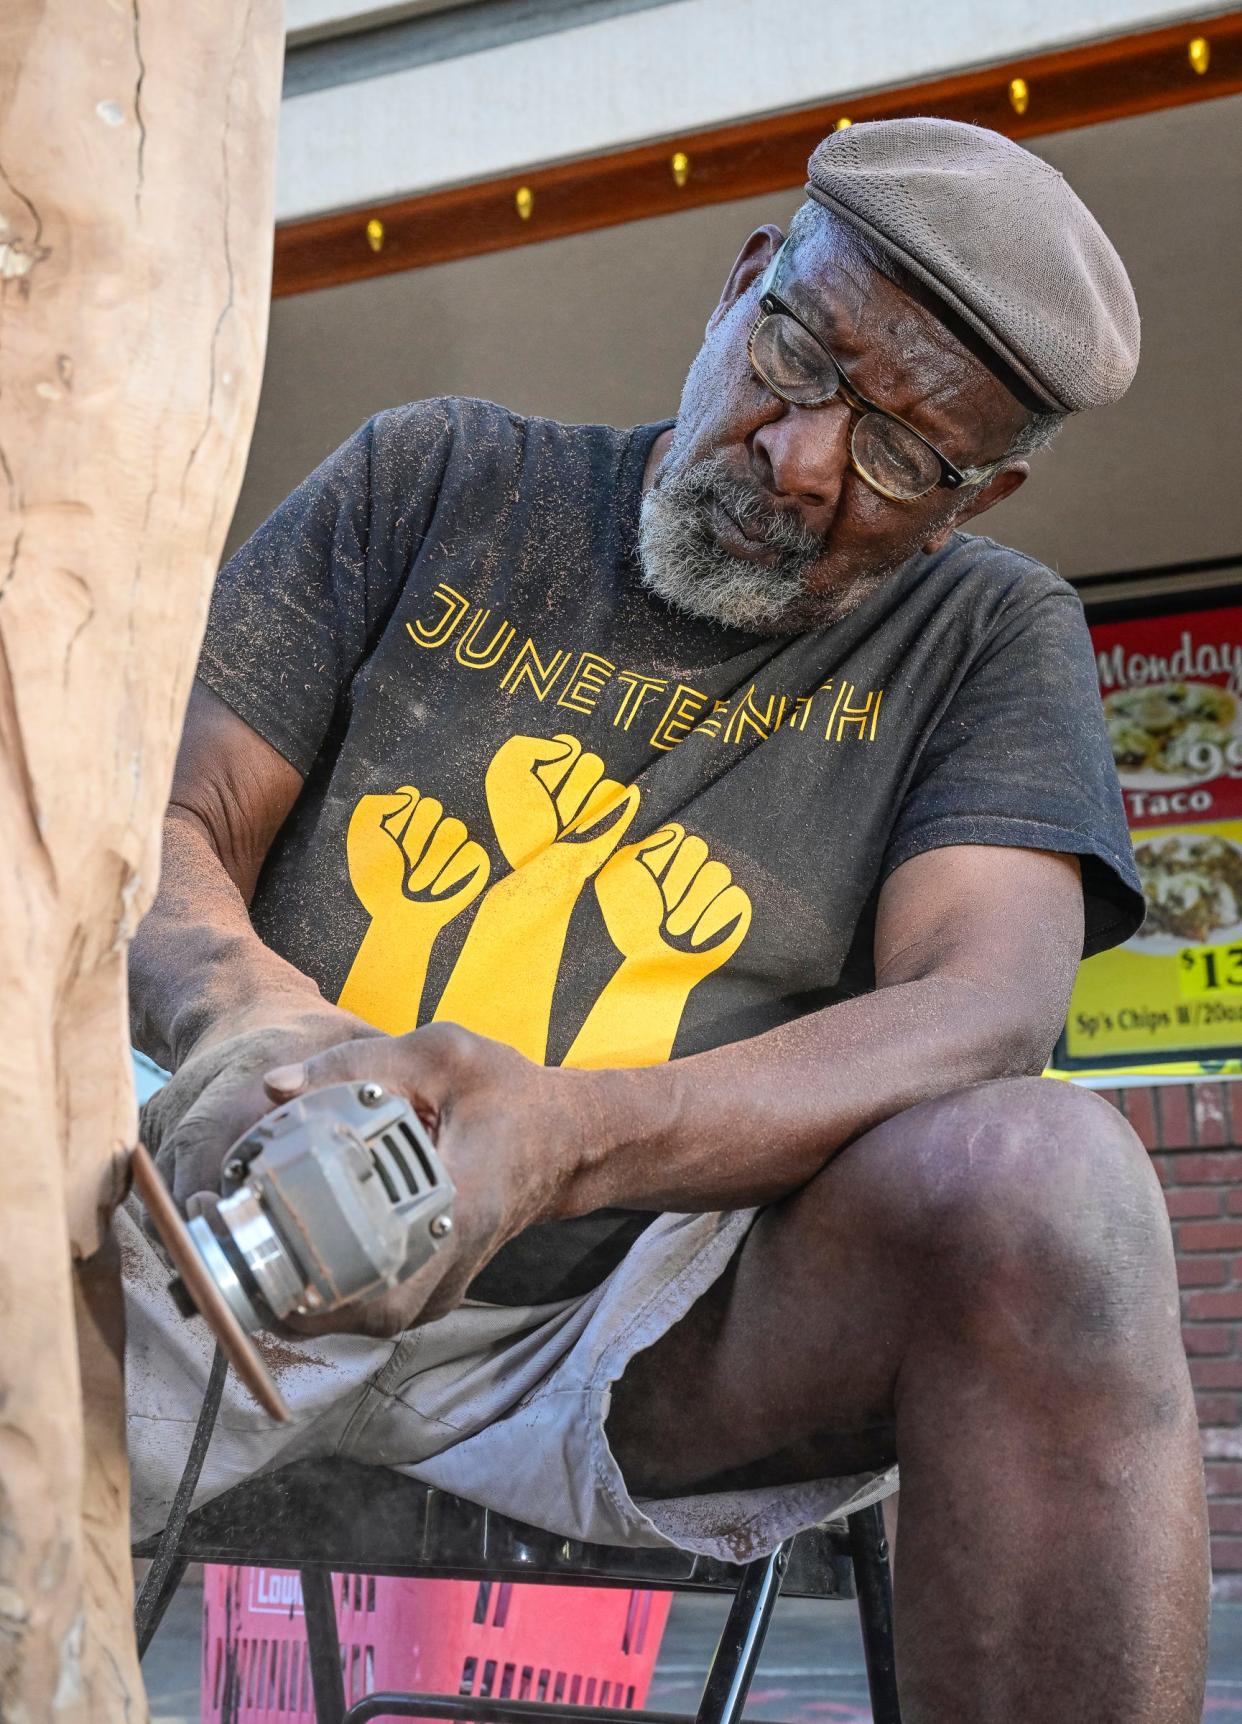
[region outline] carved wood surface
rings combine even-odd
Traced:
[[[145,1718],[131,1635],[118,1269],[107,1223],[124,1186],[136,1123],[128,1054],[124,975],[127,943],[156,886],[160,821],[214,571],[242,475],[259,387],[270,281],[274,144],[282,42],[280,0],[214,0],[206,6],[140,4],[140,0],[5,0],[0,9],[0,1719],[6,1724]]]

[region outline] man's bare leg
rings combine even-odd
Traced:
[[[1180,1338],[1176,1280],[1166,1211],[1144,1149],[1118,1114],[1099,1099],[1050,1081],[1023,1080],[985,1085],[912,1110],[861,1138],[797,1195],[764,1211],[726,1277],[659,1344],[637,1357],[615,1389],[608,1434],[630,1486],[640,1496],[830,1476],[901,1461],[902,1507],[896,1581],[899,1680],[906,1724],[1199,1724],[1204,1686],[1208,1585],[1206,1515],[1194,1404]]]

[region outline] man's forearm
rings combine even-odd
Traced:
[[[1014,1005],[973,981],[937,976],[895,985],[787,1023],[758,1037],[661,1065],[637,1070],[563,1073],[579,1147],[576,1164],[563,1183],[562,1216],[612,1205],[658,1210],[697,1211],[767,1203],[802,1185],[854,1136],[918,1102],[990,1078],[1040,1071],[1057,1031],[1025,1025]]]
[[[193,816],[173,808],[166,817],[160,889],[132,944],[129,964],[131,1031],[135,1044],[156,1061],[172,1070],[207,1029],[216,1023],[241,1018],[261,1001],[266,1008],[286,1001],[291,1011],[323,1002],[315,983],[263,944],[254,930],[243,898],[226,871],[201,824]]]

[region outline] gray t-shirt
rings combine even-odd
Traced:
[[[307,778],[266,863],[251,912],[262,937],[339,1001],[394,1034],[440,1016],[509,1042],[544,1063],[641,1065],[738,1040],[874,987],[872,936],[878,889],[902,861],[946,844],[1012,845],[1076,854],[1083,860],[1087,955],[1128,938],[1143,912],[1082,609],[1073,589],[1041,565],[985,538],[956,533],[940,553],[916,555],[842,622],[799,637],[765,638],[686,618],[643,589],[634,552],[643,470],[659,424],[626,430],[527,419],[488,403],[452,397],[379,413],[299,487],[220,573],[198,674]],[[502,1251],[471,1289],[476,1296],[516,1304],[585,1290],[609,1271],[650,1216],[607,1213],[532,1229]]]

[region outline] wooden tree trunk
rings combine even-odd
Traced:
[[[239,485],[253,423],[268,319],[274,146],[282,43],[280,0],[141,5],[138,0],[2,0],[0,7],[0,1718],[4,1724],[105,1723],[146,1717],[131,1632],[119,1277],[108,1221],[125,1186],[136,1121],[128,1055],[125,974],[127,944],[156,887],[160,822],[213,575]]]

